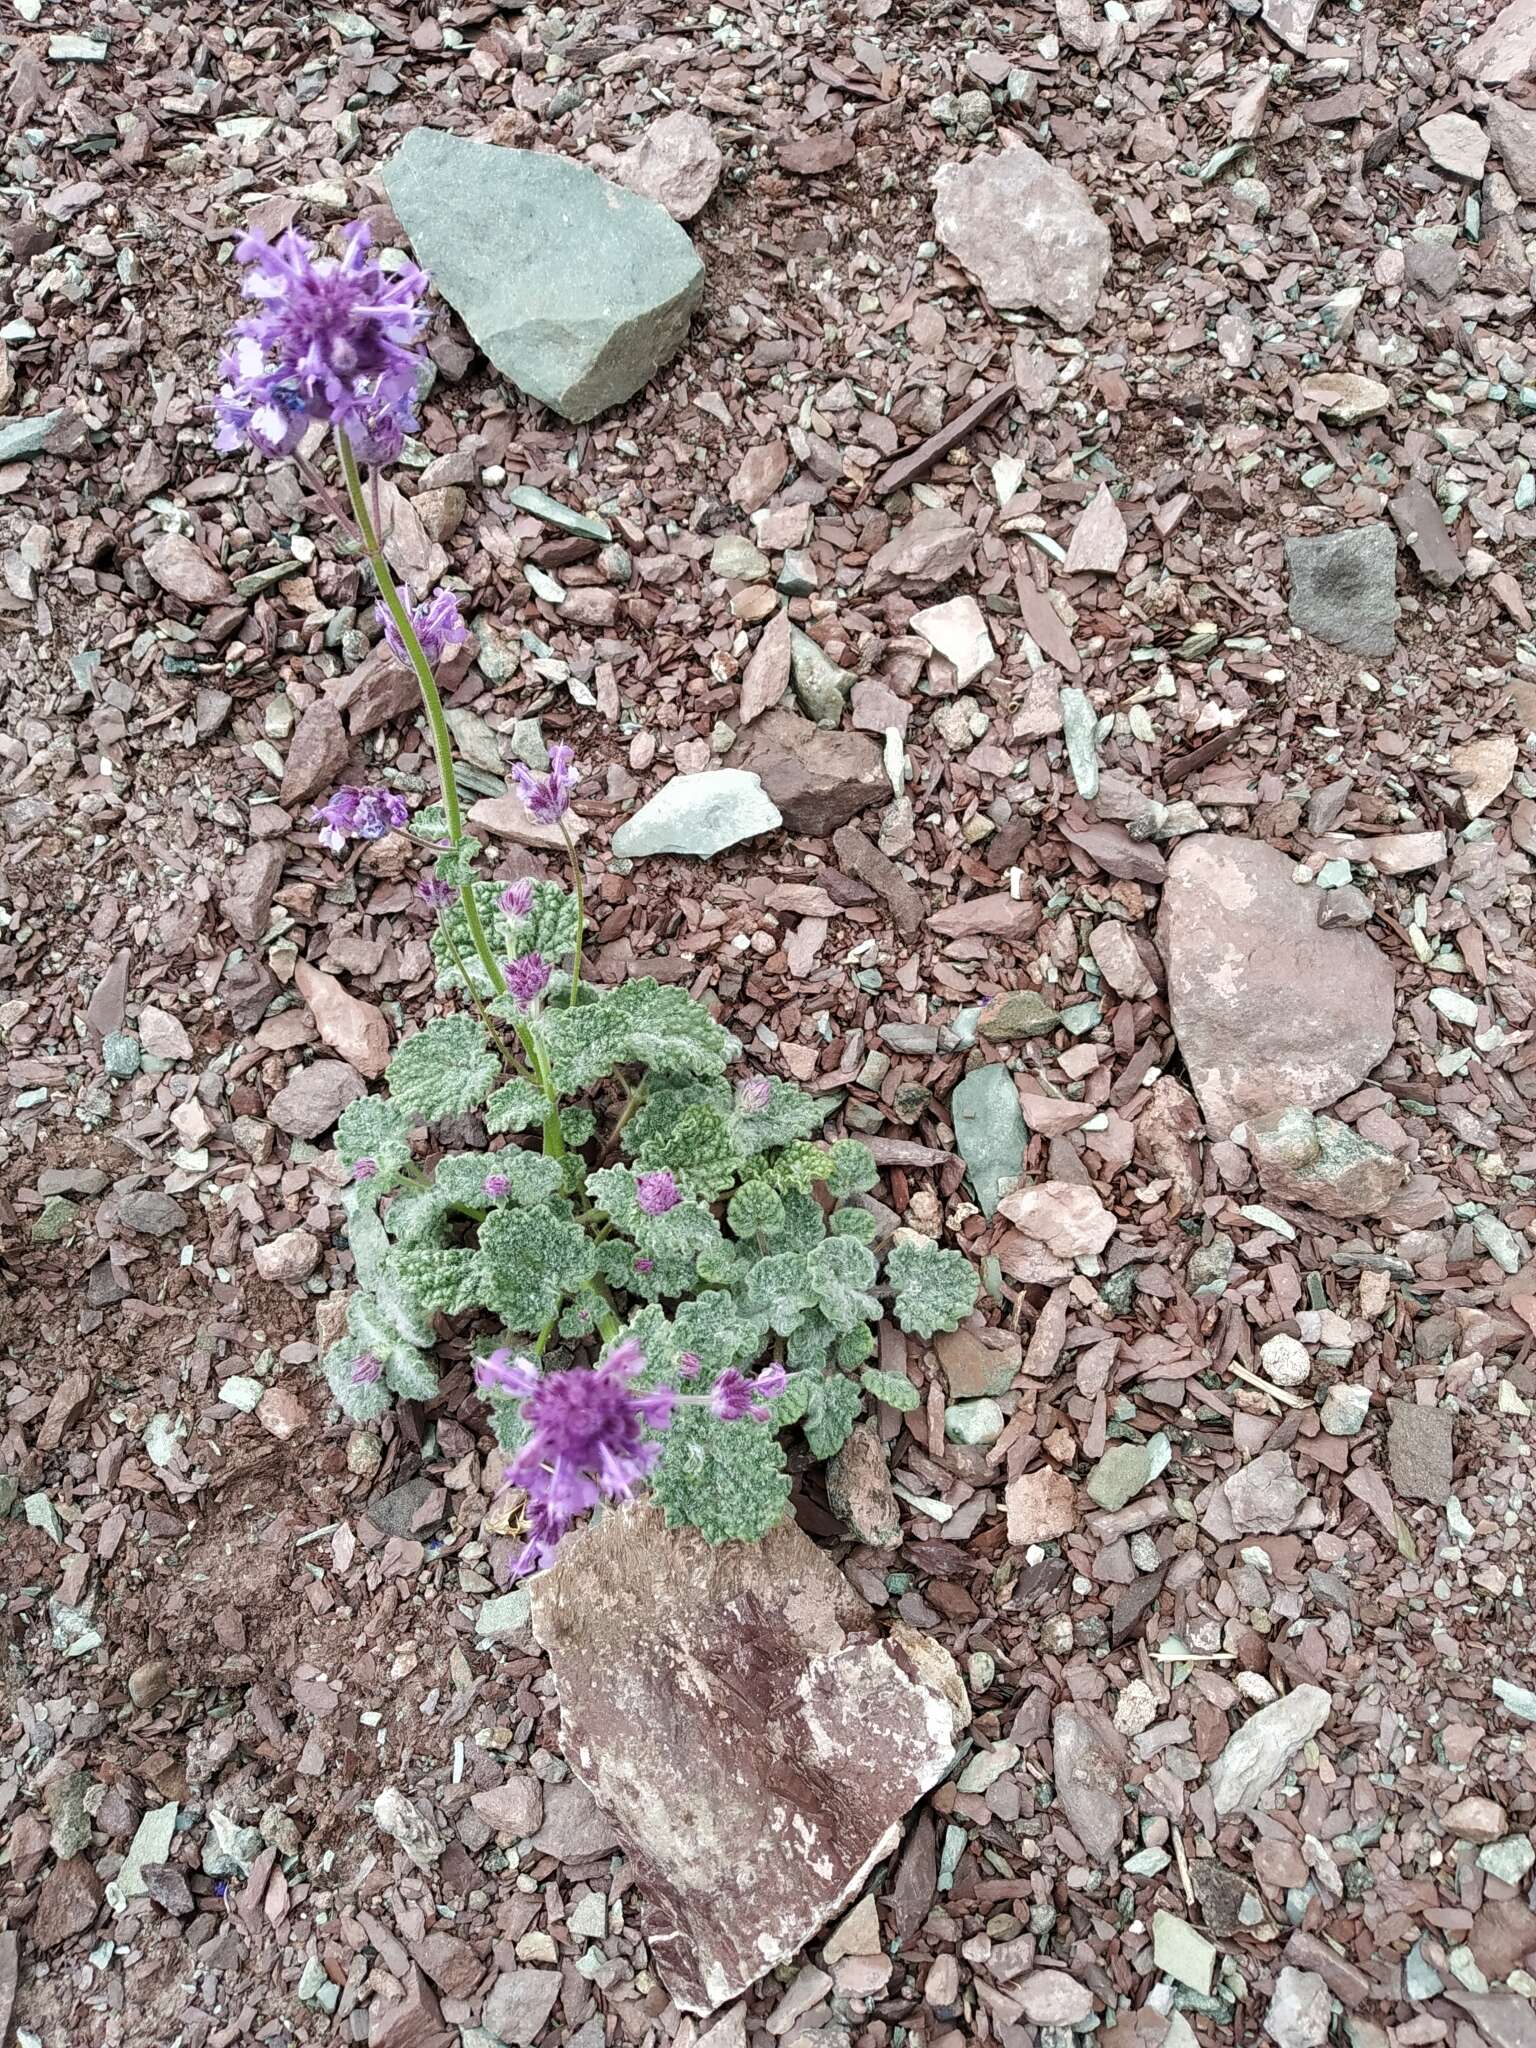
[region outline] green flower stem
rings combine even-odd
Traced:
[[[516,1059],[486,1005],[480,997],[446,920],[441,920],[439,926],[457,971],[484,1027],[500,1052],[505,1066],[510,1072],[526,1077],[526,1071]]]
[[[575,842],[563,815],[559,821],[559,827],[569,858],[577,916],[577,929],[568,1005],[573,1008],[577,1003],[581,977],[585,924],[585,900],[581,864]]]
[[[450,842],[457,843],[463,836],[462,810],[453,762],[451,738],[435,678],[384,555],[377,524],[370,509],[354,451],[346,433],[336,429],[337,450],[351,511],[363,539],[364,549],[385,606],[407,650],[420,689],[431,731]],[[461,887],[460,898],[474,945],[495,992],[504,993],[505,982],[488,942],[472,887],[467,883]]]

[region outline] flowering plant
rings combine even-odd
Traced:
[[[392,581],[361,470],[392,458],[413,426],[423,277],[405,269],[386,279],[356,226],[337,262],[290,233],[274,249],[252,237],[238,249],[260,312],[237,332],[219,402],[222,439],[303,463],[312,425],[330,427],[354,531],[379,589],[379,618],[389,650],[416,672],[435,748],[442,800],[408,821],[433,862],[418,891],[437,919],[431,942],[440,987],[467,1006],[431,1021],[399,1045],[380,1094],[353,1102],[336,1128],[358,1289],[322,1369],[345,1414],[366,1421],[398,1399],[430,1400],[439,1387],[433,1356],[441,1319],[471,1318],[489,1336],[475,1373],[528,1509],[520,1570],[544,1565],[576,1516],[647,1483],[671,1522],[695,1525],[711,1542],[759,1537],[783,1514],[790,1493],[782,1432],[797,1425],[818,1459],[842,1448],[867,1396],[910,1410],[918,1399],[906,1376],[873,1366],[882,1298],[879,1218],[857,1200],[877,1178],[870,1150],[853,1140],[818,1141],[830,1105],[773,1078],[728,1079],[742,1049],[708,1010],[676,986],[639,978],[601,989],[583,978],[583,868],[567,821],[578,776],[570,747],[554,746],[546,773],[515,770],[529,814],[560,832],[570,862],[571,888],[546,879],[501,885],[482,875],[482,847],[464,832],[454,764],[433,666],[465,633],[450,590],[417,604]],[[955,1327],[976,1303],[977,1276],[963,1256],[903,1231],[884,1259],[884,1291],[898,1325],[923,1337]],[[399,829],[409,814],[396,792],[347,786],[317,813],[326,847]],[[447,1152],[424,1171],[419,1133],[473,1112],[483,1121],[488,1149]]]

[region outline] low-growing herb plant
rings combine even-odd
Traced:
[[[760,1537],[782,1516],[790,1493],[783,1432],[797,1426],[817,1459],[837,1453],[869,1396],[906,1411],[918,1401],[906,1376],[877,1368],[875,1326],[887,1306],[901,1328],[924,1337],[955,1328],[976,1304],[977,1277],[965,1257],[905,1233],[881,1263],[876,1215],[857,1200],[877,1179],[867,1146],[819,1137],[829,1106],[774,1078],[732,1078],[742,1049],[707,1009],[675,985],[639,978],[601,989],[583,979],[585,920],[581,862],[567,822],[577,775],[569,747],[554,746],[546,773],[513,770],[532,817],[559,830],[572,882],[486,880],[480,843],[467,834],[434,666],[466,634],[451,590],[414,604],[385,560],[371,482],[415,427],[426,277],[405,264],[383,271],[360,224],[345,231],[345,255],[328,259],[291,232],[274,246],[250,236],[237,249],[257,311],[237,327],[217,405],[221,444],[296,459],[325,502],[336,503],[307,446],[330,429],[347,507],[336,507],[379,588],[378,615],[389,651],[416,672],[434,745],[442,800],[416,814],[388,787],[341,789],[317,814],[322,844],[334,850],[408,826],[432,861],[417,890],[436,920],[431,942],[439,986],[464,1004],[403,1040],[379,1094],[352,1103],[335,1133],[356,1276],[345,1335],[321,1361],[342,1411],[365,1422],[399,1399],[430,1400],[439,1389],[434,1354],[441,1319],[470,1318],[485,1343],[475,1369],[514,1485],[526,1490],[528,1539],[516,1569],[546,1565],[566,1528],[589,1508],[647,1485],[672,1524],[694,1525],[712,1542]],[[493,1142],[418,1163],[415,1134],[475,1111]]]

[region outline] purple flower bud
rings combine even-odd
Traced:
[[[696,1353],[686,1350],[679,1354],[677,1363],[680,1376],[687,1379],[695,1378],[702,1369],[702,1361]]]
[[[382,1375],[381,1361],[375,1356],[369,1353],[362,1353],[354,1361],[351,1373],[351,1382],[356,1385],[367,1385],[377,1383]]]
[[[511,1186],[510,1177],[504,1173],[493,1172],[486,1175],[483,1182],[483,1190],[486,1195],[497,1200],[509,1193]]]
[[[740,1112],[747,1114],[755,1114],[767,1108],[772,1098],[772,1084],[769,1079],[760,1076],[743,1080],[737,1086],[737,1105]]]
[[[416,886],[416,894],[424,906],[435,911],[444,908],[456,900],[458,892],[452,884],[433,876],[427,876],[419,880]]]
[[[535,1363],[527,1358],[515,1355],[506,1347],[494,1351],[487,1358],[476,1361],[474,1371],[475,1383],[482,1393],[524,1399],[535,1393],[544,1382],[543,1376]]]
[[[360,1157],[354,1163],[352,1169],[352,1179],[357,1182],[367,1182],[378,1176],[379,1168],[376,1160],[371,1157]]]
[[[662,1169],[640,1174],[635,1181],[635,1193],[638,1206],[648,1216],[657,1217],[670,1211],[680,1203],[682,1196],[673,1174],[669,1170]]]
[[[722,1421],[734,1421],[746,1418],[762,1421],[771,1420],[771,1411],[765,1404],[784,1392],[788,1376],[782,1365],[773,1365],[750,1380],[732,1366],[721,1373],[710,1393],[710,1407],[715,1416]]]
[[[573,767],[573,751],[568,745],[557,743],[550,751],[550,768],[547,774],[536,777],[525,767],[515,764],[511,772],[522,794],[530,817],[539,823],[556,824],[569,808],[571,793],[577,779]]]
[[[416,605],[412,604],[408,585],[401,584],[399,594],[409,614],[412,626],[429,665],[435,668],[448,648],[463,644],[469,637],[454,593],[443,586],[438,587],[431,598]],[[381,600],[376,603],[375,612],[388,650],[401,665],[410,666],[410,656],[403,637],[388,607]]]
[[[320,840],[328,849],[340,852],[350,837],[377,840],[408,823],[409,811],[404,799],[385,788],[344,786],[312,814],[321,824]]]
[[[501,894],[499,901],[500,908],[508,916],[515,919],[525,918],[532,906],[534,893],[532,880],[522,879],[510,884]]]
[[[634,1259],[632,1269],[635,1273],[642,1276],[650,1274],[654,1269],[654,1261],[647,1257],[640,1256]]]
[[[550,966],[536,950],[504,964],[508,991],[523,1011],[527,1012],[548,985],[551,977]]]

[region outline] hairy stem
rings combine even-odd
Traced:
[[[585,901],[581,865],[575,842],[563,815],[559,821],[559,827],[569,857],[577,915],[577,930],[568,1003],[571,1008],[577,1003],[581,977],[585,924]]]
[[[351,443],[344,430],[335,430],[338,456],[352,513],[384,605],[405,646],[420,689],[431,732],[449,838],[455,845],[463,836],[462,808],[454,768],[451,738],[435,678],[388,565]],[[502,971],[491,950],[472,887],[466,882],[459,891],[472,941],[495,993],[505,992]]]

